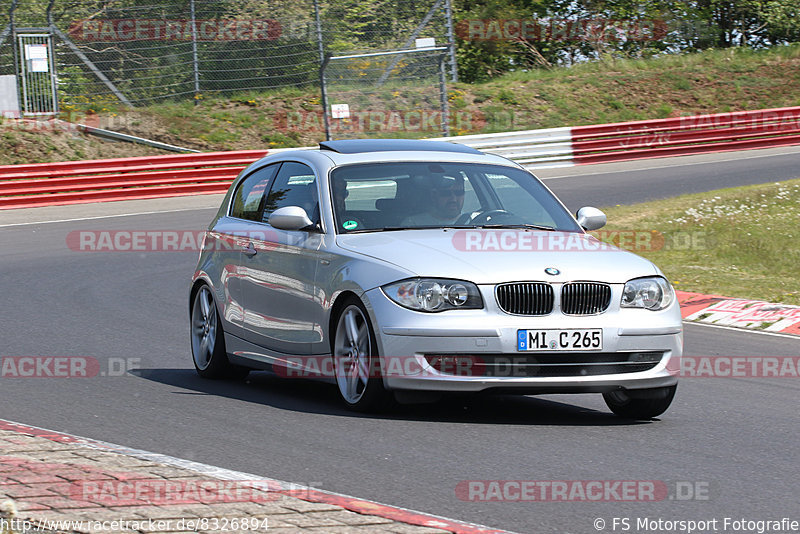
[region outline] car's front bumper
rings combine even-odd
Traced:
[[[611,307],[603,314],[587,316],[567,316],[557,311],[545,316],[513,316],[500,310],[494,298],[494,286],[480,286],[485,308],[478,310],[456,310],[439,313],[421,313],[404,308],[391,301],[379,288],[366,293],[383,364],[384,385],[392,389],[474,392],[495,389],[510,389],[520,393],[555,392],[595,392],[623,388],[636,389],[669,386],[678,382],[673,370],[682,353],[682,322],[677,302],[663,311],[619,308],[619,286],[613,290]],[[595,352],[517,352],[517,332],[521,329],[591,329],[603,330],[603,349]],[[644,366],[621,360],[647,358],[650,365]],[[436,366],[436,355],[449,364]],[[494,362],[502,365],[486,365]]]

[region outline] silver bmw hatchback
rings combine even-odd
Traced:
[[[344,140],[320,143],[319,149],[286,151],[265,157],[246,168],[234,181],[206,233],[190,292],[191,349],[197,373],[206,378],[244,377],[251,369],[267,370],[288,378],[321,378],[336,384],[343,402],[353,410],[376,410],[392,400],[407,402],[434,399],[443,392],[562,393],[601,393],[610,409],[622,417],[640,419],[661,415],[671,404],[678,383],[674,370],[682,352],[682,322],[673,287],[653,263],[590,235],[607,221],[600,209],[584,207],[574,217],[543,183],[515,162],[455,143],[407,140]]]

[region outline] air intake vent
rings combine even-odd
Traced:
[[[546,315],[552,313],[554,301],[554,294],[552,286],[546,283],[527,282],[529,283],[515,283],[500,285],[496,288],[497,301],[501,309],[508,313],[518,315]]]
[[[602,313],[608,308],[611,297],[611,287],[605,284],[583,282],[567,283],[562,287],[561,298],[561,309],[564,314],[575,315],[592,315]]]

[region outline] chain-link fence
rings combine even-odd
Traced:
[[[393,132],[423,132],[429,136],[448,135],[449,126],[445,79],[445,67],[446,47],[429,46],[402,53],[390,52],[335,56],[328,59],[324,69],[324,88],[326,109],[332,110],[326,118],[328,137],[343,138],[361,137],[378,134],[391,136]]]
[[[446,80],[456,78],[455,61],[453,54],[453,26],[449,4],[443,0],[430,0],[418,2],[366,2],[356,19],[350,21],[341,6],[328,6],[327,16],[322,26],[327,48],[332,54],[325,59],[323,70],[323,103],[330,112],[325,118],[328,137],[343,138],[377,135],[391,136],[396,132],[419,132],[429,135],[449,135],[449,122],[446,92]]]
[[[12,54],[12,48],[10,44],[11,40],[11,28],[8,9],[0,11],[0,76],[5,75],[15,75],[14,62]]]
[[[244,0],[156,0],[12,0],[8,10],[0,14],[0,74],[20,76],[28,51],[19,48],[17,36],[23,33],[50,35],[53,43],[53,64],[58,100],[62,105],[94,105],[96,110],[105,105],[138,107],[165,100],[198,99],[213,93],[235,94],[284,88],[314,86],[321,83],[321,67],[327,56],[416,48],[416,38],[431,38],[446,50],[425,57],[391,56],[370,63],[367,69],[350,67],[330,77],[332,82],[343,82],[334,90],[359,91],[368,96],[373,89],[410,94],[423,86],[439,95],[439,76],[442,68],[451,79],[455,76],[452,27],[448,0],[418,0],[410,3],[385,0]],[[369,97],[369,111],[393,112],[391,99]],[[406,103],[439,110],[438,96],[436,102],[408,97]]]

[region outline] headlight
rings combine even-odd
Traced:
[[[437,312],[454,309],[479,309],[483,307],[482,299],[476,285],[469,282],[455,280],[423,278],[416,278],[393,283],[382,287],[385,294],[395,302],[402,306],[413,310],[427,312]]]
[[[649,278],[641,278],[628,281],[624,287],[621,304],[621,307],[636,308],[644,308],[655,311],[666,308],[671,305],[675,298],[674,290],[667,280],[661,277],[651,277]]]

